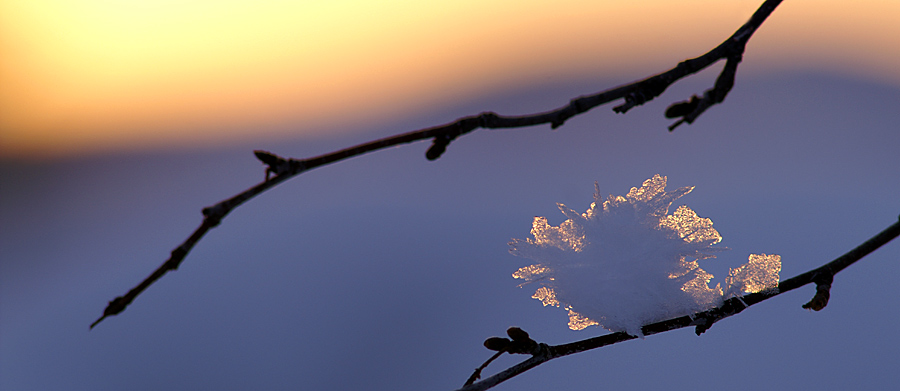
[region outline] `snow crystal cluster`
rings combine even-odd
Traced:
[[[700,217],[687,206],[679,206],[672,215],[667,212],[675,200],[691,192],[694,187],[683,187],[670,192],[665,191],[667,177],[656,175],[623,197],[610,195],[604,201],[596,184],[595,201],[585,213],[580,214],[561,204],[557,205],[568,219],[558,226],[551,226],[545,217],[535,217],[531,233],[534,238],[510,242],[510,253],[538,262],[514,272],[513,277],[539,286],[532,297],[547,305],[561,307],[568,311],[570,329],[580,330],[593,325],[640,336],[642,325],[705,310],[720,305],[725,298],[764,290],[777,286],[781,264],[779,255],[751,254],[749,263],[730,271],[724,292],[720,285],[712,289],[707,285],[713,276],[699,267],[698,261],[715,257],[714,253],[724,249],[712,247],[722,239],[710,219]]]

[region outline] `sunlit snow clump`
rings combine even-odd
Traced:
[[[712,247],[722,239],[710,219],[700,217],[687,206],[680,206],[670,215],[667,210],[675,200],[691,192],[694,187],[685,187],[669,192],[665,191],[667,177],[656,175],[638,188],[632,188],[625,197],[609,195],[604,201],[596,184],[595,201],[585,213],[580,214],[561,204],[557,205],[568,219],[558,226],[550,226],[545,217],[535,217],[531,233],[535,238],[510,241],[510,253],[538,262],[515,272],[512,277],[539,285],[532,297],[547,305],[561,307],[568,311],[570,329],[580,330],[592,325],[599,325],[612,331],[624,331],[633,335],[641,335],[642,325],[705,310],[722,304],[724,298],[760,291],[777,286],[781,264],[779,255],[750,254],[750,262],[730,272],[726,280],[725,294],[719,284],[712,288],[707,285],[713,276],[699,267],[698,261],[715,257],[712,253],[724,250]]]

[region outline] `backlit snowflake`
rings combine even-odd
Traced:
[[[656,175],[623,197],[611,195],[604,200],[596,187],[595,200],[584,214],[580,214],[561,204],[557,205],[568,219],[558,226],[551,226],[545,217],[535,217],[531,233],[534,238],[510,241],[510,253],[538,262],[515,272],[512,277],[539,285],[532,297],[547,305],[561,307],[568,311],[570,329],[579,330],[596,324],[613,331],[625,331],[633,335],[641,335],[640,326],[647,324],[708,309],[721,304],[724,297],[759,291],[777,286],[781,264],[779,255],[751,254],[749,263],[731,271],[726,279],[725,294],[720,285],[710,288],[708,284],[713,276],[699,267],[698,261],[715,257],[714,253],[724,249],[712,247],[722,239],[710,219],[700,217],[687,206],[680,206],[670,215],[667,210],[675,200],[691,192],[694,187],[683,187],[670,192],[665,191],[667,177]]]

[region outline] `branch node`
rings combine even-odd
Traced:
[[[549,354],[550,350],[549,345],[542,343],[538,343],[529,337],[528,333],[518,327],[513,326],[507,329],[507,334],[510,338],[500,337],[490,337],[484,341],[484,346],[490,350],[496,351],[496,353],[479,367],[474,372],[467,380],[463,387],[471,385],[481,377],[481,372],[494,360],[504,353],[517,354],[529,354],[533,356],[545,356]]]
[[[202,213],[204,216],[204,224],[210,227],[214,227],[220,224],[222,219],[226,213],[226,209],[224,204],[221,202],[213,206],[202,209]]]
[[[499,351],[492,356],[492,357],[485,361],[482,365],[475,369],[473,373],[467,380],[463,386],[464,387],[471,385],[476,381],[481,378],[481,374],[482,370],[486,368],[489,364],[505,352]]]
[[[499,118],[499,115],[496,113],[491,111],[482,112],[479,116],[479,126],[485,128],[492,128],[495,126],[496,122]]]
[[[540,352],[540,344],[529,337],[528,333],[516,326],[508,328],[507,333],[512,340],[510,344],[507,346],[506,351],[512,354],[523,354],[538,355]]]
[[[584,97],[578,97],[580,98],[572,99],[570,102],[571,105],[578,114],[582,113],[590,109],[590,107],[585,106],[583,103],[585,99]]]
[[[445,152],[447,145],[461,135],[466,134],[479,127],[486,127],[487,122],[493,122],[498,118],[497,114],[490,112],[484,112],[479,115],[463,118],[449,126],[441,130],[434,138],[432,146],[426,152],[426,158],[432,161],[437,159]]]
[[[667,87],[674,81],[666,81],[661,74],[644,80],[637,83],[629,92],[624,95],[625,103],[613,108],[614,112],[623,114],[632,108],[643,104],[655,98],[664,92]]]
[[[183,243],[182,245],[172,250],[170,254],[170,259],[166,263],[167,267],[172,270],[176,270],[180,264],[181,260],[183,260],[189,251]]]
[[[801,306],[805,309],[810,309],[814,311],[819,311],[825,308],[830,298],[830,290],[833,280],[833,276],[831,273],[823,272],[815,276],[813,281],[816,283],[816,292],[813,298],[807,303]]]
[[[623,114],[635,106],[634,100],[631,94],[625,96],[625,103],[617,106],[613,107],[613,111],[616,113]]]
[[[691,324],[696,326],[695,329],[695,334],[699,336],[706,331],[711,328],[712,325],[720,320],[734,315],[746,309],[748,306],[741,297],[732,297],[731,299],[725,300],[721,306],[713,310],[707,311],[700,314],[696,317],[691,316]]]
[[[726,60],[726,64],[716,81],[715,85],[711,88],[705,91],[702,97],[693,95],[689,101],[678,102],[669,106],[665,113],[666,118],[682,118],[668,127],[670,132],[683,123],[690,124],[709,108],[714,105],[723,102],[734,85],[738,65],[742,59],[742,53],[738,52],[728,56]]]
[[[292,175],[293,174],[297,174],[307,170],[305,163],[301,160],[289,159],[290,167]]]

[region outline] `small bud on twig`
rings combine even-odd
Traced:
[[[506,338],[500,337],[491,337],[484,341],[484,345],[487,349],[495,351],[504,351],[508,348],[512,341]]]

